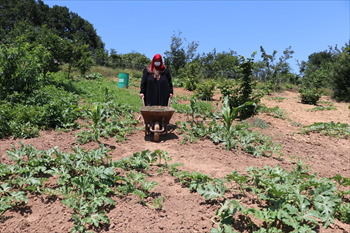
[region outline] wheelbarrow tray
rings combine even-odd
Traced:
[[[156,122],[161,123],[163,123],[163,119],[165,124],[168,124],[175,111],[176,110],[171,107],[163,106],[144,106],[140,108],[140,110],[142,115],[145,123],[147,124],[151,124]]]

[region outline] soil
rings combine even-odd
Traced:
[[[343,177],[350,177],[350,139],[333,138],[315,133],[301,135],[298,127],[289,121],[263,114],[256,116],[267,122],[270,127],[260,131],[266,135],[271,135],[274,142],[282,144],[283,148],[282,152],[287,155],[281,160],[265,157],[257,158],[237,150],[227,151],[215,145],[208,140],[200,140],[188,145],[180,143],[182,137],[175,127],[175,121],[185,121],[187,116],[175,112],[170,121],[170,129],[167,134],[160,135],[160,141],[155,143],[152,135],[145,136],[144,130],[138,130],[127,136],[126,141],[119,143],[111,138],[107,139],[101,138],[100,142],[113,151],[108,153],[114,161],[148,149],[152,151],[157,149],[167,151],[172,158],[172,162],[181,162],[186,166],[182,169],[190,171],[197,171],[214,177],[221,178],[236,169],[240,174],[246,174],[245,169],[250,166],[261,167],[266,165],[274,166],[278,163],[282,167],[290,172],[294,164],[288,155],[295,155],[311,166],[311,172],[318,172],[318,177],[330,177],[340,173]],[[196,192],[189,192],[187,188],[182,186],[175,178],[165,173],[147,178],[159,183],[154,189],[154,195],[165,196],[165,202],[162,210],[156,210],[140,204],[135,196],[130,195],[123,198],[113,197],[116,204],[113,208],[109,209],[107,214],[110,220],[110,225],[94,230],[98,232],[209,232],[215,226],[210,219],[214,216],[216,210],[221,206],[217,203],[207,201]],[[54,200],[44,195],[28,195],[29,204],[8,210],[0,217],[0,232],[70,232],[73,225],[72,215],[73,211],[58,200]],[[350,112],[348,103],[338,103],[333,101],[328,97],[322,97],[321,101],[331,101],[338,110],[309,112],[305,110],[315,107],[301,103],[297,93],[287,91],[282,93],[275,93],[266,97],[261,101],[268,107],[278,106],[286,111],[288,117],[294,121],[303,125],[309,125],[315,122],[338,122],[350,124]],[[40,150],[46,150],[56,146],[62,151],[72,152],[71,147],[76,145],[75,131],[65,132],[51,131],[41,131],[38,138],[13,140],[9,138],[0,140],[0,163],[8,163],[6,151],[11,150],[11,145],[20,148],[19,140]],[[337,220],[326,229],[320,225],[316,232],[350,232],[350,225]],[[241,196],[240,203],[248,207],[255,206],[249,196]],[[193,93],[175,87],[174,94],[181,96],[189,96]],[[99,148],[98,143],[93,142],[80,146],[88,150]],[[237,232],[251,232],[242,226],[234,225]],[[267,98],[274,97],[286,97],[280,103]],[[215,94],[213,104],[219,100],[220,94]],[[139,126],[143,128],[142,119]]]

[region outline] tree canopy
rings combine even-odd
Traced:
[[[35,28],[35,30],[39,30],[44,25],[53,32],[62,38],[74,41],[75,40],[82,44],[88,44],[91,51],[98,48],[104,48],[104,44],[91,23],[80,17],[77,13],[70,12],[68,8],[55,5],[51,8],[40,0],[37,1],[33,0],[0,0],[0,44],[6,44],[14,42],[20,31],[13,30],[21,21],[25,26],[25,28]]]

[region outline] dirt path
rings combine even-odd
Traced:
[[[265,135],[271,135],[274,142],[282,143],[283,153],[288,156],[281,161],[271,158],[256,158],[237,150],[227,151],[215,145],[208,140],[198,141],[192,144],[180,144],[182,137],[174,128],[166,135],[161,135],[158,143],[153,142],[152,135],[146,137],[143,131],[139,131],[127,136],[126,142],[118,143],[111,139],[100,139],[112,151],[108,153],[115,160],[130,156],[134,153],[149,149],[153,151],[157,149],[167,151],[172,158],[172,162],[181,162],[185,165],[184,169],[190,171],[196,171],[220,178],[236,169],[241,173],[245,174],[245,169],[250,166],[262,167],[266,165],[275,166],[278,162],[281,167],[290,170],[294,164],[290,161],[289,155],[294,155],[305,161],[310,158],[306,163],[312,165],[312,172],[318,172],[320,177],[328,177],[340,174],[344,177],[350,177],[350,140],[333,138],[317,134],[303,135],[293,132],[299,132],[298,127],[285,120],[263,114],[258,116],[270,125],[269,129],[261,130]],[[116,206],[107,212],[112,224],[108,227],[103,228],[98,232],[209,232],[213,225],[211,219],[219,205],[214,203],[207,202],[197,193],[191,193],[171,176],[165,173],[149,178],[159,183],[154,190],[155,195],[165,195],[165,201],[163,210],[159,211],[140,205],[132,195],[122,199],[115,197]],[[2,216],[0,223],[0,232],[69,232],[73,224],[71,217],[72,211],[58,200],[54,201],[45,196],[29,196],[29,203],[24,207],[7,210]],[[289,118],[304,125],[309,125],[315,122],[328,122],[332,121],[350,124],[350,111],[346,103],[333,103],[337,110],[310,112],[305,111],[315,106],[301,104],[297,94],[289,92],[271,95],[287,98],[278,103],[265,97],[262,102],[268,107],[278,106],[287,112]],[[12,144],[18,148],[20,140],[25,144],[31,144],[37,149],[46,150],[56,146],[61,150],[72,152],[71,147],[76,145],[75,132],[65,132],[44,131],[39,138],[21,140],[4,139],[0,141],[0,162],[5,163],[7,159],[6,151],[11,149]],[[318,232],[350,232],[350,225],[337,221],[327,229],[319,228]],[[174,125],[176,121],[187,119],[184,115],[175,113],[170,123]],[[87,149],[98,148],[98,143],[90,143],[80,146]],[[247,206],[253,205],[247,196],[240,201]],[[174,91],[179,95],[192,94],[178,89]],[[332,101],[326,97],[322,97],[321,101]],[[218,100],[217,94],[214,99]]]

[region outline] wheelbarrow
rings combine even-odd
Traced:
[[[146,136],[152,134],[150,133],[154,133],[154,141],[157,142],[159,141],[159,135],[164,132],[167,133],[168,131],[167,126],[172,116],[175,111],[176,110],[169,106],[170,104],[170,97],[168,102],[168,106],[145,106],[144,98],[142,98],[143,102],[143,107],[140,108],[141,113],[143,117],[145,126],[145,134]],[[160,127],[161,124],[161,129]]]

